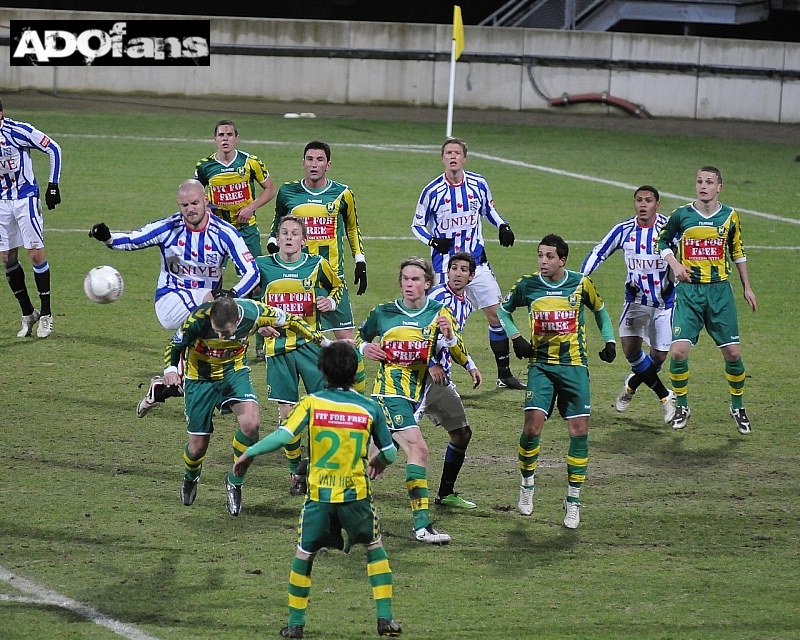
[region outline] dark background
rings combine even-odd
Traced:
[[[214,16],[218,15],[325,20],[353,20],[389,22],[448,24],[452,22],[454,2],[430,0],[336,0],[252,0],[243,3],[231,2],[204,2],[181,0],[166,3],[162,0],[137,0],[134,10],[120,3],[94,1],[78,2],[66,0],[3,0],[3,7],[74,10],[117,11],[164,14],[207,15]],[[769,21],[738,26],[716,25],[692,25],[688,28],[690,35],[795,42],[800,42],[800,11],[771,11]],[[459,0],[465,25],[475,25],[504,4],[506,0]],[[684,34],[684,25],[680,23],[629,22],[617,24],[613,31],[678,35]]]

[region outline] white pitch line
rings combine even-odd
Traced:
[[[17,597],[4,594],[0,594],[0,601],[18,602],[56,606],[69,610],[129,640],[158,640],[158,638],[149,635],[132,625],[123,623],[104,614],[93,608],[66,597],[56,592],[47,589],[29,580],[11,573],[0,565],[0,580],[21,591],[34,597]]]
[[[473,156],[499,163],[597,183],[624,189],[628,191],[635,190],[638,186],[621,182],[524,162],[472,151]],[[130,136],[95,134],[76,134],[56,133],[51,137],[58,138],[105,139],[175,143],[209,143],[209,139],[174,138],[143,136]],[[376,144],[354,143],[331,143],[331,146],[364,149],[378,151],[403,151],[411,153],[426,153],[440,149],[439,145]],[[800,225],[800,220],[744,208],[736,207],[736,211],[767,219],[790,224]],[[278,146],[302,146],[302,143],[264,140],[242,140],[247,144],[256,144]],[[692,201],[695,196],[688,196],[661,191],[661,195],[686,202]]]

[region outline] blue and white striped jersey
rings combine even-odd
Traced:
[[[15,121],[4,117],[0,123],[0,200],[17,200],[29,197],[39,197],[39,188],[35,175],[30,150],[36,149],[49,155],[50,167],[48,182],[59,183],[61,168],[61,150],[59,145],[48,136],[28,123]]]
[[[625,285],[625,301],[639,304],[644,306],[669,309],[673,307],[675,288],[671,271],[666,261],[662,259],[656,247],[655,242],[661,229],[666,224],[668,217],[658,213],[652,227],[643,227],[638,224],[635,216],[614,226],[601,242],[596,245],[586,257],[581,267],[581,272],[585,275],[589,275],[604,261],[617,250],[622,249],[628,273]]]
[[[488,263],[485,253],[482,232],[483,217],[496,227],[506,223],[495,208],[488,182],[482,175],[464,170],[464,178],[460,184],[451,184],[443,173],[424,188],[419,199],[411,229],[416,237],[427,244],[433,236],[450,238],[454,240],[450,255],[459,251],[471,253],[478,264]],[[444,282],[449,258],[432,249],[431,254],[432,264],[435,272],[440,275],[440,282]]]
[[[456,323],[456,330],[461,333],[468,317],[474,310],[473,305],[465,295],[458,296],[446,283],[433,286],[427,293],[428,298],[442,303],[451,311]],[[444,348],[433,357],[430,364],[438,364],[442,366],[449,378],[451,373],[452,360],[448,349]],[[477,367],[470,355],[465,367],[468,371]]]
[[[207,224],[202,230],[194,231],[187,228],[182,215],[180,211],[168,217],[150,223],[138,230],[128,234],[112,233],[111,239],[107,244],[111,249],[132,251],[158,245],[162,254],[161,267],[155,297],[156,301],[171,290],[214,289],[221,282],[226,259],[233,261],[241,278],[233,288],[239,298],[245,296],[259,283],[259,274],[254,259],[241,236],[232,225],[213,215],[209,215]]]

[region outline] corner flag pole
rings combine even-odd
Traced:
[[[455,81],[455,65],[456,61],[460,56],[464,47],[464,32],[460,6],[455,5],[454,9],[453,30],[451,54],[448,107],[446,133],[446,137],[450,137],[452,133],[453,109]]]

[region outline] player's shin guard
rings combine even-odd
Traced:
[[[438,497],[445,497],[454,493],[454,486],[465,459],[465,450],[456,448],[452,443],[448,443],[445,454],[443,468],[438,493]]]
[[[233,460],[235,464],[239,457],[249,446],[255,445],[259,438],[254,439],[250,438],[244,434],[240,427],[234,436],[232,443],[233,451]],[[231,484],[241,486],[246,469],[242,472],[242,476],[234,476],[232,469],[228,475],[228,479]]]
[[[743,407],[743,395],[745,383],[745,368],[741,357],[734,361],[725,361],[725,374],[728,382],[731,399],[731,405],[733,409],[739,409]]]
[[[191,456],[188,443],[186,444],[183,456],[185,471],[185,478],[191,481],[195,481],[201,474],[203,461],[205,457],[205,454],[196,459]]]
[[[671,384],[676,397],[676,405],[686,407],[688,406],[689,363],[688,358],[682,361],[678,361],[671,357],[669,373]]]
[[[34,312],[34,308],[30,300],[25,281],[25,275],[21,264],[17,262],[12,265],[6,266],[5,271],[6,279],[12,292],[17,299],[21,309],[22,315],[26,316],[30,315]]]
[[[301,434],[296,436],[285,445],[283,449],[288,462],[289,469],[292,474],[296,474],[302,453],[301,438]]]
[[[526,436],[523,431],[519,441],[518,454],[520,470],[522,479],[520,483],[524,486],[532,486],[534,483],[535,472],[540,451],[540,440],[541,436]]]
[[[384,547],[378,547],[367,551],[367,570],[376,608],[377,618],[393,619],[391,608],[392,598],[392,574],[387,555]]]
[[[313,563],[313,559],[305,560],[295,557],[292,562],[289,583],[288,595],[289,615],[288,626],[305,625],[305,616],[310,592],[311,582],[311,574]]]
[[[363,395],[366,389],[366,376],[363,358],[363,356],[357,348],[356,351],[358,362],[353,386],[352,388],[358,393]]]
[[[406,464],[406,485],[411,506],[415,530],[425,527],[430,524],[429,513],[429,492],[425,467],[413,464]]]
[[[50,270],[48,262],[46,261],[39,265],[33,265],[35,282],[41,303],[40,311],[42,316],[51,315],[50,292]]]
[[[507,336],[501,325],[495,326],[489,325],[489,344],[495,358],[499,379],[511,377],[510,362],[510,354],[509,341]]]
[[[567,500],[570,502],[579,502],[579,496],[582,485],[585,481],[588,462],[588,451],[589,447],[588,434],[581,436],[570,436],[570,443],[567,458],[566,457],[567,465],[568,481],[569,487]]]

